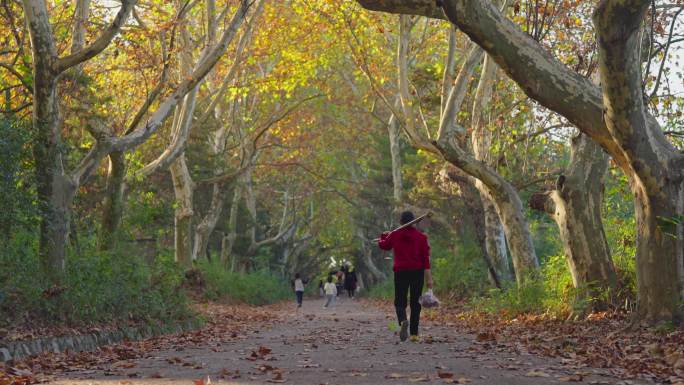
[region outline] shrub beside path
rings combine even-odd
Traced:
[[[647,382],[629,381],[625,382],[597,369],[577,368],[557,360],[527,354],[522,347],[501,346],[487,341],[478,342],[474,336],[462,335],[454,328],[428,323],[423,327],[422,341],[400,343],[396,334],[388,327],[394,318],[388,312],[366,302],[343,299],[335,309],[323,309],[321,300],[305,300],[304,307],[283,306],[276,320],[256,319],[244,329],[232,331],[228,328],[220,329],[209,338],[184,338],[154,347],[137,357],[110,362],[100,362],[57,374],[51,383],[58,385],[75,384],[144,384],[270,384],[275,383],[306,384],[412,384],[416,383],[439,384],[505,384],[518,385],[578,382],[590,384],[638,384]],[[220,324],[221,319],[214,319],[213,323]]]

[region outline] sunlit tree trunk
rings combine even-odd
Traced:
[[[531,207],[549,213],[558,225],[574,287],[581,289],[578,300],[591,302],[589,309],[600,310],[610,301],[610,297],[604,298],[606,294],[610,296],[614,295],[617,287],[617,280],[602,222],[601,213],[605,175],[608,167],[608,157],[601,148],[581,133],[571,141],[571,161],[564,174],[559,177],[555,190],[545,194],[534,194],[530,202]]]
[[[635,211],[637,222],[637,261],[638,311],[641,318],[649,321],[666,320],[684,321],[684,200],[684,155],[665,138],[658,123],[647,111],[642,85],[639,29],[651,1],[631,0],[625,1],[603,0],[594,14],[594,24],[597,30],[601,81],[603,93],[605,123],[612,137],[619,145],[626,159],[622,166],[628,173],[631,188],[635,197]]]
[[[472,127],[473,131],[471,138],[475,159],[483,162],[491,168],[495,167],[492,154],[492,133],[489,126],[489,116],[491,112],[490,106],[498,68],[489,55],[485,55],[483,66],[473,104],[472,119]],[[506,280],[509,276],[509,269],[506,242],[504,229],[496,209],[496,203],[492,201],[486,187],[481,181],[477,180],[474,184],[480,193],[484,215],[487,252],[493,263],[499,276]]]
[[[175,196],[174,227],[175,260],[180,265],[186,268],[192,268],[193,228],[193,185],[186,162],[184,153],[172,163],[170,169],[172,177]]]
[[[439,18],[445,17],[491,54],[501,68],[532,98],[544,106],[562,115],[602,147],[628,176],[634,197],[637,222],[637,256],[638,312],[640,318],[649,322],[681,320],[684,316],[681,304],[684,299],[684,228],[681,222],[684,211],[684,155],[668,141],[658,123],[648,112],[644,101],[639,32],[650,0],[602,0],[593,16],[598,38],[601,87],[571,70],[496,9],[490,2],[463,0],[443,0],[439,3],[427,0],[356,0],[366,8],[397,13],[419,14]]]
[[[500,272],[497,271],[496,265],[490,256],[487,244],[487,235],[485,229],[485,214],[483,204],[480,193],[475,186],[476,179],[464,173],[449,163],[446,163],[443,172],[447,178],[458,186],[459,198],[466,202],[466,208],[469,215],[472,228],[489,274],[490,281],[498,288],[502,288],[502,280],[510,277],[501,277]],[[494,209],[494,214],[499,218]]]

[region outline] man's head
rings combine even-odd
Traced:
[[[329,275],[327,278],[327,282],[330,283],[332,283],[333,279],[332,275]]]
[[[403,211],[400,218],[400,224],[403,225],[410,222],[415,219],[415,218],[414,214],[410,211]]]

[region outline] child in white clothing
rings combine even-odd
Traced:
[[[336,286],[333,282],[332,284],[333,279],[332,276],[328,276],[327,281],[327,282],[324,287],[324,289],[326,297],[326,303],[323,308],[327,308],[331,305],[333,305],[337,294],[337,290]]]
[[[304,286],[305,282],[302,279],[299,273],[296,273],[294,282],[294,286],[296,297],[297,303],[297,307],[301,307],[302,305],[304,290]]]

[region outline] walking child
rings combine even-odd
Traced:
[[[324,308],[328,308],[329,306],[333,305],[337,295],[337,288],[335,284],[333,283],[333,279],[332,275],[329,275],[327,279],[327,283],[325,284],[324,289],[326,297],[326,302],[324,306]]]
[[[296,273],[295,275],[294,286],[298,308],[302,306],[304,290],[304,282],[301,278],[300,274]]]

